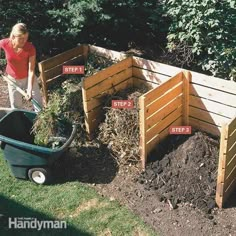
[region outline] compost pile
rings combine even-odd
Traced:
[[[87,77],[92,75],[103,69],[108,67],[112,65],[117,62],[117,60],[113,60],[97,55],[99,54],[94,53],[90,53],[88,56],[87,60],[85,64],[85,73],[84,77]]]
[[[33,127],[32,131],[34,134],[34,143],[38,145],[52,148],[56,148],[62,144],[67,140],[71,133],[72,129],[72,125],[76,123],[77,129],[81,131],[83,127],[83,110],[82,93],[81,84],[75,81],[75,78],[64,81],[61,88],[55,91],[50,95],[48,104],[46,108],[37,115]]]
[[[102,143],[106,144],[111,153],[120,165],[121,164],[137,163],[139,160],[139,107],[138,100],[141,95],[148,91],[148,87],[143,85],[143,88],[128,88],[110,95],[106,95],[104,99],[106,101],[104,105],[105,119],[103,123],[99,127],[99,133],[98,138]],[[134,104],[134,108],[130,109],[120,108],[122,109],[111,108],[112,100],[133,100]]]
[[[146,171],[139,176],[137,180],[142,184],[144,184],[145,189],[151,189],[155,191],[160,201],[167,201],[172,208],[176,208],[179,203],[188,203],[194,207],[202,210],[207,213],[211,213],[211,211],[215,206],[216,183],[217,179],[217,163],[219,155],[219,140],[212,138],[205,134],[195,131],[193,135],[189,137],[182,135],[177,135],[169,136],[165,141],[158,145],[159,148],[154,151],[151,155],[152,162],[147,164]]]
[[[55,148],[60,146],[67,140],[71,133],[72,124],[76,123],[78,132],[74,142],[82,142],[86,139],[84,123],[84,116],[83,107],[81,79],[89,76],[113,64],[115,61],[102,57],[96,54],[89,54],[89,55],[85,64],[85,73],[83,76],[67,75],[57,79],[55,83],[50,86],[50,90],[49,101],[46,108],[38,114],[33,126],[32,131],[35,137],[34,142],[35,144],[52,148]]]

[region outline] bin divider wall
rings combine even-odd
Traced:
[[[38,65],[40,74],[40,78],[42,85],[43,96],[46,104],[48,101],[48,93],[47,89],[49,83],[57,78],[62,75],[63,71],[62,70],[62,66],[65,65],[72,65],[82,63],[84,63],[84,55],[86,52],[87,45],[82,45],[77,47],[76,47],[65,52],[59,54],[46,60],[39,62]]]
[[[135,77],[143,80],[150,84],[153,88],[157,87],[160,84],[166,81],[170,78],[170,76],[164,75],[156,72],[152,72],[141,68],[135,67],[133,67],[133,76]]]
[[[89,52],[93,54],[94,53],[99,55],[105,58],[110,58],[108,59],[120,61],[128,57],[128,55],[127,54],[112,50],[100,47],[99,46],[89,45]]]
[[[143,96],[142,95],[139,99],[139,119],[140,137],[140,157],[143,170],[144,168],[145,170],[145,166],[147,159],[147,153],[146,136],[146,120],[145,103],[145,97]]]
[[[221,139],[220,150],[219,162],[218,171],[217,185],[216,194],[216,199],[217,205],[221,208],[222,208],[233,190],[235,189],[236,183],[236,118],[232,119],[230,123],[222,125]]]
[[[222,208],[223,204],[224,186],[225,173],[226,159],[227,142],[228,132],[228,125],[226,124],[222,124],[220,142],[220,150],[219,154],[218,173],[217,178],[216,197],[216,202],[219,207]]]
[[[188,71],[184,71],[183,76],[183,94],[182,98],[183,110],[183,125],[189,126],[189,93],[190,83],[192,76],[190,72]]]
[[[151,90],[143,95],[141,99],[143,99],[143,106],[145,106],[140,108],[144,114],[140,113],[140,118],[143,130],[141,130],[140,135],[142,140],[143,150],[141,153],[142,167],[145,168],[147,156],[158,143],[168,135],[169,131],[169,127],[174,124],[175,125],[182,125],[183,107],[183,97],[185,92],[183,80],[185,77],[182,71],[175,76],[171,78],[156,88]]]
[[[90,138],[93,133],[100,123],[104,117],[103,106],[103,101],[102,97],[106,94],[112,94],[123,89],[133,86],[132,69],[132,58],[127,58],[123,60],[101,71],[100,71],[93,75],[84,79],[82,89],[83,101],[85,116],[85,123],[87,132]]]

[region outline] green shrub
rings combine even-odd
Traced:
[[[199,65],[203,68],[201,69],[211,72],[213,75],[222,77],[227,79],[231,79],[235,78],[236,58],[236,33],[235,29],[236,21],[236,5],[235,0],[191,0],[187,1],[177,0],[166,0],[165,3],[167,13],[171,20],[168,36],[168,49],[176,54],[176,59],[182,61],[185,65],[190,61]]]

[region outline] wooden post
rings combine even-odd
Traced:
[[[46,105],[48,101],[47,85],[46,82],[45,76],[44,67],[42,63],[38,63],[39,70],[40,74],[40,79],[42,83],[43,99],[45,104],[43,105]]]
[[[147,153],[146,134],[146,116],[145,101],[145,97],[143,96],[142,95],[139,99],[139,116],[140,134],[140,155],[142,167],[142,169],[145,169],[147,157]]]
[[[189,96],[190,98],[189,93],[189,86],[192,76],[190,72],[188,71],[184,71],[182,78],[183,78],[183,98],[182,102],[183,108],[183,125],[189,125]]]
[[[84,59],[85,63],[86,62],[89,54],[89,45],[82,45],[83,50],[83,54],[82,52]]]
[[[220,209],[221,207],[222,209],[224,202],[224,185],[225,177],[226,159],[227,146],[228,132],[228,125],[223,123],[221,131],[220,144],[219,160],[218,167],[217,185],[216,188],[216,203]]]

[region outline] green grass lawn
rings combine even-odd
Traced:
[[[0,235],[70,235],[102,235],[100,236],[109,235],[157,235],[137,217],[116,201],[112,201],[97,194],[95,190],[87,186],[76,181],[53,185],[44,186],[35,184],[29,181],[19,180],[15,178],[11,175],[10,171],[3,158],[3,155],[0,151],[0,214],[4,215],[0,220]],[[67,225],[67,229],[44,229],[40,230],[34,229],[9,229],[8,224],[9,217],[28,217],[35,218],[39,220],[50,220],[55,221],[57,220],[66,221]]]

